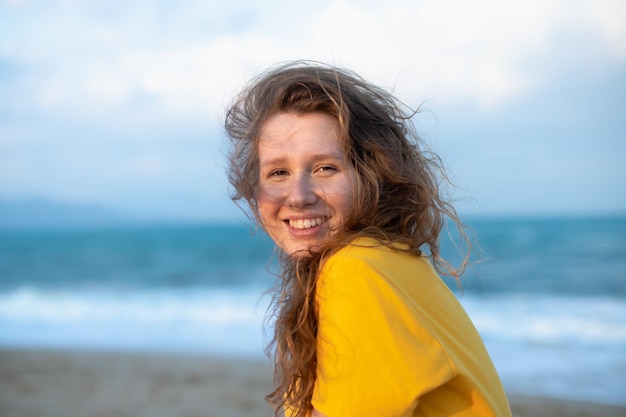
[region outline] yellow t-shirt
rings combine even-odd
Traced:
[[[312,401],[314,408],[330,417],[453,416],[510,417],[511,413],[501,382],[479,335],[454,295],[436,273],[428,260],[381,246],[371,239],[360,239],[331,256],[323,266],[318,280],[316,298],[319,314],[316,381]]]

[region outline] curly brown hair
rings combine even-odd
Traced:
[[[298,417],[306,415],[312,409],[311,400],[315,382],[317,318],[315,296],[317,277],[324,259],[357,237],[368,236],[397,249],[400,242],[407,252],[429,255],[439,272],[458,278],[468,261],[470,245],[465,228],[444,192],[449,182],[439,158],[428,150],[415,131],[412,120],[417,112],[404,105],[388,92],[369,83],[352,71],[312,61],[297,61],[273,67],[250,82],[235,99],[225,116],[225,130],[230,140],[228,177],[233,189],[231,197],[238,205],[243,199],[246,204],[242,208],[260,224],[257,194],[259,179],[258,141],[261,127],[268,118],[280,112],[293,112],[300,114],[321,112],[338,119],[343,152],[357,174],[357,183],[354,193],[354,207],[340,230],[336,231],[324,246],[309,256],[281,256],[282,270],[269,315],[274,319],[274,338],[267,350],[273,350],[276,389],[265,398],[275,406],[277,415],[281,409],[290,408]],[[447,218],[454,222],[467,249],[465,259],[456,270],[441,257],[439,237]]]

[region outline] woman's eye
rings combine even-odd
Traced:
[[[285,170],[273,170],[275,171],[271,171],[269,175],[270,177],[281,176],[287,175],[287,171]]]
[[[330,173],[338,170],[337,169],[337,168],[333,166],[327,165],[323,165],[325,166],[322,166],[317,169],[319,172]]]

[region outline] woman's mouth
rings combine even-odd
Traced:
[[[295,229],[301,230],[306,229],[320,225],[326,222],[328,218],[322,217],[316,217],[318,218],[305,219],[289,220],[289,226]]]

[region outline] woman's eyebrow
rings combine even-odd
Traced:
[[[263,168],[269,166],[284,165],[287,159],[288,158],[282,157],[276,157],[278,158],[273,158],[265,160],[260,161],[260,167]]]
[[[330,152],[332,153],[323,153],[317,154],[311,157],[311,161],[314,162],[318,162],[326,160],[329,160],[342,161],[346,158],[340,153]]]
[[[314,163],[326,160],[332,160],[339,161],[343,162],[345,160],[344,156],[340,153],[334,152],[329,153],[322,153],[316,154],[307,159]],[[289,158],[284,156],[273,158],[261,161],[260,166],[262,168],[270,166],[283,165],[289,163]]]

